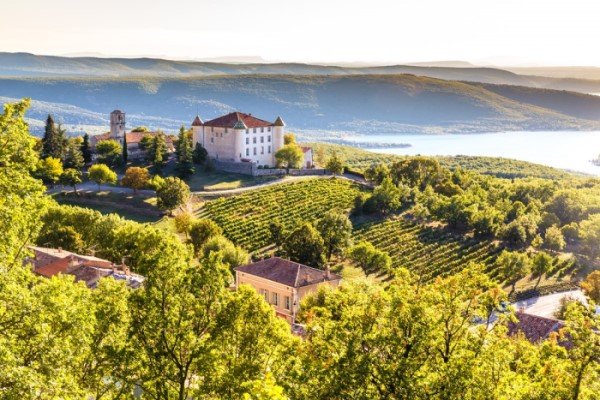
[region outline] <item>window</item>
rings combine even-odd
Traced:
[[[255,146],[253,149],[253,155],[257,155],[257,149]]]
[[[249,148],[246,148],[246,156],[247,156],[251,155],[248,153],[250,153]]]
[[[269,300],[269,292],[265,289],[260,289],[260,293],[268,303]]]
[[[268,132],[271,132],[271,127],[268,127]]]
[[[211,143],[214,143],[214,137],[211,137]]]
[[[257,139],[255,136],[253,139],[253,143],[256,144],[257,143]]]
[[[247,144],[251,143],[249,142],[249,138],[246,138],[246,144]]]
[[[269,144],[268,149],[268,154],[271,154],[271,147]]]
[[[246,129],[246,134],[250,133],[249,132],[249,129]]]
[[[228,131],[228,128],[225,128],[225,133],[229,132]],[[222,132],[221,135],[222,137]]]
[[[257,129],[255,128],[253,128],[253,133],[256,133],[257,131]]]
[[[279,298],[278,293],[273,292],[272,295],[272,301],[271,301],[273,305],[278,306],[279,304]]]
[[[261,154],[264,154],[264,146],[261,146]]]
[[[265,132],[264,131],[264,127],[261,127],[261,133]]]
[[[269,136],[271,135],[267,136],[267,140],[270,144],[271,140],[271,136]]]
[[[264,143],[264,138],[262,135],[260,138],[260,143]]]
[[[291,300],[289,296],[285,296],[284,300],[285,302],[285,309],[290,310],[291,308]]]

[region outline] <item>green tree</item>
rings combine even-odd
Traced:
[[[319,233],[312,224],[305,222],[292,231],[285,240],[282,247],[286,254],[294,261],[314,267],[319,267],[325,264],[325,248],[323,239]]]
[[[561,230],[557,226],[553,225],[546,229],[544,240],[544,246],[549,249],[555,251],[563,250],[566,244]]]
[[[284,168],[289,172],[289,168],[299,168],[302,164],[304,157],[302,150],[298,145],[294,143],[290,143],[285,145],[275,153],[275,157],[278,167]]]
[[[60,180],[63,185],[67,185],[73,187],[74,192],[77,194],[77,189],[76,185],[80,184],[82,181],[82,174],[79,170],[71,168],[65,169],[60,177]]]
[[[124,165],[127,165],[128,159],[128,151],[127,136],[126,133],[123,137],[122,146],[122,156],[121,154],[122,161]]]
[[[115,172],[110,169],[107,165],[103,164],[96,164],[91,166],[88,170],[88,179],[94,182],[98,185],[98,189],[99,191],[102,184],[115,184],[117,181],[117,176]]]
[[[81,144],[76,140],[72,139],[68,141],[64,158],[64,167],[79,170],[83,169],[84,163],[84,159],[81,150]]]
[[[180,179],[175,177],[168,177],[164,179],[164,183],[156,189],[157,197],[157,206],[164,210],[171,211],[178,207],[183,206],[189,200],[190,194],[190,190],[188,185]]]
[[[58,182],[63,172],[63,168],[61,160],[57,158],[51,157],[47,157],[47,158],[40,160],[37,167],[36,175],[46,183],[50,184],[53,186]]]
[[[120,143],[115,140],[110,139],[100,141],[96,146],[97,162],[99,163],[108,165],[109,167],[113,167],[120,164],[122,160],[122,147]]]
[[[386,177],[390,177],[390,170],[387,164],[382,163],[378,163],[370,166],[365,172],[365,178],[369,181],[375,183],[376,185],[380,185]]]
[[[325,169],[326,169],[331,172],[334,176],[336,175],[340,175],[343,173],[344,169],[343,161],[338,157],[337,152],[334,152],[329,158],[326,164]]]
[[[195,253],[198,253],[204,244],[211,238],[222,234],[222,230],[214,221],[207,219],[200,219],[191,223],[189,230],[190,240],[193,246]]]
[[[590,273],[581,283],[581,287],[585,294],[592,300],[597,304],[600,305],[600,270],[597,270]]]
[[[38,162],[37,153],[34,148],[35,140],[29,133],[27,124],[23,118],[30,102],[25,100],[14,104],[8,103],[4,104],[4,111],[0,116],[0,171],[0,225],[2,229],[2,237],[0,241],[0,272],[17,265],[21,265],[23,258],[26,254],[26,245],[35,240],[41,227],[40,218],[46,211],[49,202],[45,194],[46,189],[40,181],[32,177],[31,173],[35,168]]]
[[[515,290],[516,283],[531,272],[531,261],[527,254],[523,253],[504,250],[499,256],[496,261],[495,264],[498,270],[499,275],[507,282],[511,285],[511,295]]]
[[[137,191],[147,186],[150,179],[150,174],[146,168],[138,167],[129,167],[125,172],[125,174],[121,180],[122,185],[129,188],[133,189],[135,194],[137,194]]]
[[[369,242],[361,241],[348,250],[348,257],[367,274],[383,272],[389,273],[392,269],[392,264],[391,257],[385,252],[377,249]]]
[[[200,259],[210,259],[214,254],[219,254],[222,260],[222,263],[228,267],[232,271],[237,267],[248,263],[250,259],[249,255],[245,250],[238,246],[236,246],[228,239],[221,235],[213,235],[207,239],[207,240],[202,246],[200,250]]]
[[[403,200],[408,193],[406,187],[397,187],[390,178],[385,178],[380,185],[375,188],[372,195],[367,201],[365,207],[370,212],[378,211],[384,214],[398,210],[401,208]]]
[[[536,289],[538,287],[543,275],[549,273],[551,269],[553,264],[553,260],[551,256],[544,252],[540,251],[533,257],[532,262],[532,271],[533,275],[538,277],[536,284]]]
[[[284,145],[295,144],[296,144],[296,138],[294,134],[292,133],[286,133],[288,134],[284,134]]]
[[[271,237],[272,242],[277,246],[281,246],[285,240],[286,234],[285,227],[279,219],[274,219],[269,222],[269,230]]]
[[[166,141],[166,137],[164,133],[159,131],[152,138],[149,146],[146,151],[148,161],[153,164],[154,168],[158,171],[160,171],[168,157]]]
[[[353,227],[351,222],[347,215],[334,211],[329,211],[317,222],[316,227],[320,234],[324,243],[327,260],[330,261],[333,254],[340,255],[345,249],[351,245],[352,241],[352,233]]]
[[[593,263],[596,260],[600,254],[600,214],[595,214],[580,223],[579,232],[584,253],[585,253]]]
[[[57,158],[62,160],[65,154],[65,150],[67,142],[65,130],[60,126],[57,127],[51,115],[48,115],[44,133],[42,140],[42,158],[50,157]]]
[[[83,157],[84,163],[87,164],[91,163],[92,159],[92,153],[91,146],[89,140],[89,136],[86,132],[83,137],[83,141],[82,141],[80,150]]]
[[[192,145],[190,137],[190,132],[187,131],[184,126],[181,126],[179,134],[177,144],[177,149],[176,153],[177,157],[177,165],[176,167],[178,172],[181,177],[186,177],[191,175],[194,173],[193,156]]]
[[[61,226],[54,229],[45,231],[38,239],[38,243],[39,243],[46,247],[60,248],[77,253],[82,253],[85,248],[85,244],[80,234],[71,226]]]
[[[203,165],[206,161],[208,157],[208,153],[206,149],[204,148],[200,142],[196,142],[192,156],[192,158],[194,163],[199,165]]]
[[[179,213],[175,216],[173,221],[175,226],[176,231],[181,234],[185,234],[185,237],[188,238],[192,226],[195,221],[194,216],[190,212],[184,211]]]

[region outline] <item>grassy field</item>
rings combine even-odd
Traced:
[[[152,223],[158,221],[162,218],[162,212],[156,208],[156,198],[139,195],[134,196],[115,193],[106,191],[93,192],[81,192],[77,195],[73,193],[57,193],[53,194],[53,198],[60,204],[77,205],[75,206],[84,207],[96,210],[104,214],[115,213],[127,219],[143,223],[148,222]]]

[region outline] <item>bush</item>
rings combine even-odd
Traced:
[[[217,224],[210,220],[206,219],[195,220],[190,226],[189,229],[190,240],[193,246],[196,253],[198,253],[203,245],[210,239],[215,236],[222,234],[222,230]]]
[[[175,177],[169,177],[165,179],[163,184],[159,186],[156,192],[157,194],[157,206],[161,209],[171,211],[185,204],[189,200],[190,194],[190,190],[188,185],[180,179]]]

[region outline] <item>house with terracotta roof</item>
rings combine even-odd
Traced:
[[[140,144],[145,137],[155,137],[159,132],[152,132],[148,131],[144,132],[140,132],[134,131],[126,132],[126,114],[120,110],[115,110],[110,113],[110,131],[102,134],[91,136],[90,143],[93,151],[95,151],[96,145],[100,142],[106,140],[115,140],[123,145],[123,141],[127,144],[128,156],[130,159],[141,158],[145,155]],[[167,134],[165,138],[168,153],[174,152],[174,147],[173,138]]]
[[[216,160],[235,163],[246,162],[254,163],[260,166],[274,167],[276,163],[274,155],[284,144],[284,130],[285,124],[279,116],[272,122],[260,119],[252,115],[239,112],[233,112],[228,114],[205,122],[198,116],[192,121],[193,140],[194,144],[199,143],[206,149],[209,157]]]
[[[530,314],[520,311],[515,314],[516,322],[511,321],[508,325],[508,335],[511,336],[521,333],[528,340],[533,343],[538,343],[548,338],[552,332],[557,332],[564,327],[564,323],[559,320]]]
[[[294,324],[296,316],[299,310],[301,300],[307,295],[316,291],[323,285],[328,285],[332,287],[338,287],[342,277],[327,270],[321,270],[288,260],[277,257],[272,257],[263,260],[235,268],[235,281],[236,287],[245,284],[252,286],[274,309],[277,315],[287,320],[290,324]]]
[[[82,281],[90,288],[95,288],[101,278],[110,277],[114,279],[125,281],[128,286],[132,288],[139,288],[143,283],[145,278],[143,276],[131,273],[125,265],[116,265],[110,261],[92,256],[81,255],[58,248],[59,249],[31,246],[30,247],[35,256],[25,261],[32,266],[34,273],[47,278],[60,274],[74,275],[76,283]]]

